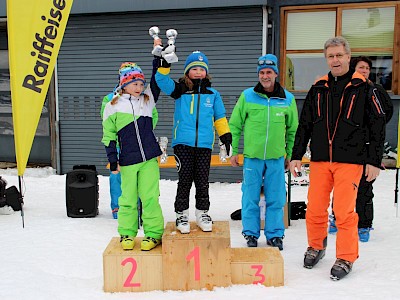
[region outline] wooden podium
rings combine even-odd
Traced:
[[[143,238],[135,238],[135,245],[133,251],[127,251],[123,250],[120,244],[120,238],[113,237],[103,254],[104,292],[140,292],[156,290],[163,290],[162,250],[160,246],[148,251],[140,251],[140,244]]]
[[[191,233],[183,234],[176,230],[175,223],[169,222],[166,226],[161,245],[149,251],[140,251],[140,244],[142,238],[135,238],[135,248],[130,251],[123,251],[117,237],[113,237],[103,253],[104,292],[141,292],[155,290],[197,290],[206,289],[211,290],[215,287],[225,287],[234,284],[261,284],[267,286],[282,286],[284,282],[284,260],[278,248],[269,247],[249,248],[230,248],[230,230],[228,221],[213,221],[213,232],[203,232],[195,223],[191,222]]]
[[[213,222],[213,232],[203,232],[194,222],[190,222],[191,230],[190,234],[182,234],[176,230],[175,223],[169,222],[166,226],[163,238],[162,250],[163,254],[163,270],[164,290],[199,290],[205,288],[212,290],[214,286],[225,287],[231,285],[231,280],[230,263],[231,259],[230,248],[230,234],[228,222]]]
[[[271,248],[231,248],[231,255],[232,259],[231,264],[231,274],[232,284],[261,284],[265,286],[284,286],[284,281],[283,258],[280,252],[277,248],[269,247]]]

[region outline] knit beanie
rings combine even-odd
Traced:
[[[143,82],[144,84],[146,83],[144,75],[141,69],[136,63],[130,62],[126,62],[122,63],[119,69],[119,84],[120,88],[124,88],[127,85],[131,83],[139,80]]]
[[[208,63],[208,59],[205,54],[199,51],[195,51],[187,57],[184,67],[184,74],[187,74],[191,68],[196,67],[200,67],[206,70],[207,75],[208,73],[209,67]]]
[[[277,58],[275,55],[271,54],[269,54],[259,57],[258,61],[257,72],[258,73],[263,69],[268,68],[272,69],[276,74],[279,74],[278,67]]]

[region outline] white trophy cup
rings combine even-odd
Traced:
[[[219,157],[220,161],[224,163],[227,162],[227,158],[228,156],[226,148],[226,146],[222,143],[220,139],[219,140],[219,148],[220,146]]]
[[[159,36],[160,31],[158,27],[156,26],[154,26],[149,29],[149,34],[154,40],[159,39],[160,39]],[[161,53],[163,49],[164,48],[160,45],[156,45],[153,49],[151,53],[156,56],[157,56],[161,57]]]
[[[178,34],[176,30],[174,29],[169,29],[166,31],[166,35],[168,40],[168,46],[161,52],[161,56],[169,63],[171,64],[172,63],[178,62],[178,58],[176,54],[175,53],[175,44],[176,38]]]
[[[161,164],[165,164],[167,161],[168,154],[167,153],[168,138],[166,137],[159,137],[158,140],[159,145],[162,152],[162,153],[160,157],[160,162]]]

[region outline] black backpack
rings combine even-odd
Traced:
[[[379,100],[380,100],[384,110],[386,119],[386,123],[388,123],[392,117],[393,115],[393,104],[391,99],[388,93],[387,92],[381,85],[377,84],[374,86],[376,86],[378,93],[379,97],[380,96]]]
[[[16,186],[12,186],[8,188],[5,191],[6,204],[12,207],[14,211],[19,211],[22,209],[23,199],[20,195],[20,194]]]
[[[380,85],[379,84],[375,84],[368,80],[368,84],[370,88],[369,90],[370,96],[374,96],[377,100],[378,99],[385,114],[386,122],[387,123],[389,122],[393,115],[393,104],[391,99],[389,95],[385,89]]]
[[[6,204],[5,192],[7,183],[0,175],[0,207],[4,207]]]

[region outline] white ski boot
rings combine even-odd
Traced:
[[[188,210],[184,210],[184,211],[176,213],[176,228],[183,234],[191,233],[190,232],[189,213],[189,211]]]
[[[196,217],[196,222],[198,226],[199,227],[205,232],[211,232],[212,230],[212,220],[210,216],[208,214],[208,210],[200,210],[196,209],[195,213]]]

